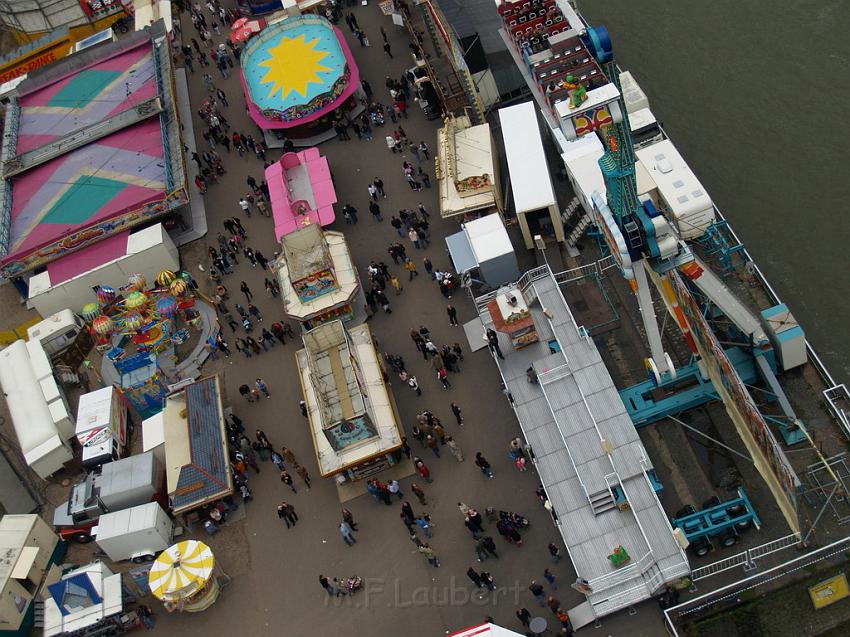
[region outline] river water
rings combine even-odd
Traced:
[[[579,9],[591,24],[605,24],[610,31],[618,63],[632,72],[648,96],[653,111],[780,296],[788,304],[817,351],[839,382],[850,382],[850,128],[846,112],[850,101],[850,3],[845,0],[736,0],[579,0]]]

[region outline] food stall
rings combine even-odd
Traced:
[[[538,341],[539,337],[531,314],[526,303],[518,289],[514,289],[504,293],[500,294],[489,302],[488,308],[493,319],[493,328],[510,336],[512,345],[516,350]]]

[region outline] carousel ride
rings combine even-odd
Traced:
[[[216,560],[210,548],[202,542],[194,540],[186,540],[173,545],[161,553],[152,565],[148,578],[148,583],[152,594],[163,602],[165,610],[169,612],[200,612],[207,609],[217,600],[220,590],[217,574]]]
[[[187,342],[190,334],[188,327],[194,324],[198,319],[191,310],[196,302],[188,283],[189,273],[177,274],[169,270],[164,270],[158,274],[154,288],[147,289],[147,282],[144,276],[136,274],[130,277],[120,296],[114,288],[107,286],[99,286],[96,291],[97,301],[84,305],[82,312],[98,348],[115,363],[125,359],[129,343],[135,346],[135,354],[152,354],[157,356],[175,346]]]

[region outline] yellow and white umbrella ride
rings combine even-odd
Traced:
[[[149,574],[149,587],[154,596],[166,603],[175,605],[177,609],[193,612],[203,610],[213,603],[218,595],[217,581],[213,574],[215,565],[215,558],[210,548],[204,543],[194,540],[186,540],[173,545],[161,553],[153,564]]]

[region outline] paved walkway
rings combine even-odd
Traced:
[[[340,207],[349,202],[359,210],[359,225],[345,225],[341,220],[332,228],[345,232],[363,281],[367,281],[365,267],[372,258],[386,261],[403,282],[404,291],[398,298],[389,293],[393,314],[378,314],[370,321],[381,350],[402,354],[424,390],[420,398],[394,378],[392,385],[404,424],[409,431],[416,413],[426,408],[438,415],[463,449],[467,461],[458,464],[447,452],[438,459],[411,444],[430,466],[435,482],[424,486],[429,502],[425,508],[410,498],[416,512],[430,512],[436,527],[431,544],[443,564],[435,570],[416,552],[399,517],[399,506],[384,507],[365,495],[347,503],[359,525],[356,545],[347,548],[338,533],[339,505],[335,484],[319,479],[309,434],[298,408],[300,393],[294,354],[300,344],[291,342],[246,361],[235,349],[229,327],[222,327],[234,356],[207,364],[204,371],[221,369],[230,404],[251,430],[263,428],[275,446],[288,445],[314,478],[311,491],[295,476],[297,495],[283,485],[270,462],[250,482],[256,499],[248,505],[248,520],[232,525],[208,540],[232,581],[213,608],[199,615],[167,615],[160,610],[157,629],[161,634],[248,635],[441,635],[474,624],[491,614],[497,623],[519,630],[514,611],[520,605],[556,624],[548,609],[540,609],[527,589],[531,579],[543,580],[544,568],[551,567],[546,546],[559,536],[534,494],[538,483],[534,470],[519,474],[508,458],[508,443],[520,430],[499,387],[497,371],[486,349],[466,356],[461,373],[451,375],[452,388],[444,391],[411,343],[408,333],[412,326],[428,325],[437,344],[458,342],[467,349],[462,327],[449,327],[445,301],[420,264],[427,255],[440,270],[450,267],[442,237],[456,230],[456,223],[439,220],[436,188],[413,194],[403,177],[401,156],[389,152],[377,128],[374,141],[332,141],[322,145],[335,179]],[[390,102],[384,83],[387,74],[397,77],[410,65],[405,31],[391,23],[375,3],[353,10],[373,46],[363,49],[342,21],[341,27],[377,99]],[[501,557],[482,564],[475,562],[474,545],[456,505],[460,500],[483,511],[487,506],[520,512],[532,521],[523,548],[507,545],[489,524]],[[227,154],[221,148],[228,174],[205,195],[209,227],[206,243],[213,246],[223,218],[241,214],[238,202],[250,174],[261,181],[262,161]],[[433,244],[421,252],[404,240],[421,273],[411,283],[400,266],[393,266],[385,247],[399,238],[388,218],[400,208],[415,208],[421,201],[431,213]],[[226,280],[233,302],[245,303],[239,288],[242,279],[250,285],[266,325],[283,317],[281,302],[266,295],[262,282],[267,273],[243,260]],[[660,635],[657,610],[650,603],[637,616],[605,621],[605,635]],[[238,75],[223,80],[213,68],[216,84],[226,90],[230,107],[224,111],[234,129],[257,136],[257,128],[246,116]],[[319,573],[343,578],[356,573],[366,580],[366,590],[335,605],[317,583]],[[255,215],[243,222],[248,232],[248,244],[270,258],[276,250],[271,219]],[[433,150],[438,122],[428,122],[415,104],[403,124],[410,140],[424,140]],[[585,599],[568,587],[575,576],[568,559],[552,568],[562,585],[556,594],[567,609]],[[490,571],[500,589],[479,600],[465,573],[469,566]],[[383,178],[388,196],[380,202],[386,221],[377,223],[368,212],[367,184],[376,177]],[[249,405],[239,397],[237,386],[264,377],[273,397]],[[275,507],[283,498],[294,505],[301,521],[289,531],[277,517]],[[192,101],[196,108],[206,96],[199,68],[188,78]],[[460,293],[453,298],[461,325],[476,316],[471,302]],[[486,480],[473,463],[475,452],[481,450],[494,467],[495,479]],[[457,427],[448,405],[453,399],[464,409],[465,427]],[[391,61],[382,51],[379,25],[388,32],[394,57]],[[183,18],[184,35],[196,36],[187,15]],[[401,487],[408,496],[411,479],[406,478]],[[203,126],[195,114],[198,140]],[[281,151],[271,151],[268,159],[277,159]],[[197,273],[197,263],[182,264]],[[424,166],[436,183],[432,165]]]

